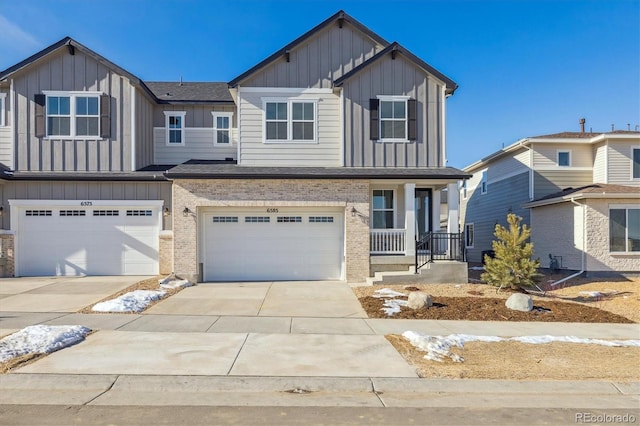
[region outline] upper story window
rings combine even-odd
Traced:
[[[232,113],[228,112],[212,112],[213,118],[214,145],[227,146],[231,145],[231,133]]]
[[[632,147],[631,152],[631,167],[632,179],[640,179],[640,147]]]
[[[622,206],[618,206],[609,210],[610,244],[610,252],[640,252],[640,208]]]
[[[165,111],[166,144],[171,146],[178,145],[184,145],[185,141],[184,136],[184,119],[187,113],[183,111]]]
[[[317,130],[317,118],[316,113],[317,105],[317,101],[313,100],[266,99],[265,98],[264,103],[265,124],[264,128],[265,142],[315,142]]]
[[[483,171],[482,172],[480,186],[481,190],[481,194],[486,194],[487,192],[488,187],[487,180],[487,171],[485,170]]]
[[[411,99],[407,96],[391,96],[381,95],[374,99],[370,99],[370,136],[372,140],[377,140],[383,142],[409,142],[417,139],[417,104],[415,99]]]
[[[390,229],[394,228],[395,221],[394,196],[394,190],[373,190],[372,210],[373,214],[373,229]]]
[[[6,93],[0,93],[0,127],[6,126]]]
[[[571,151],[563,150],[565,151],[557,151],[557,162],[558,166],[568,167],[571,166]]]
[[[100,94],[87,92],[45,92],[46,98],[46,136],[51,137],[61,136],[74,137],[100,137]]]

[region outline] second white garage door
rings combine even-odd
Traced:
[[[342,280],[344,256],[344,209],[276,209],[263,208],[250,210],[217,210],[204,214],[203,272],[205,281],[258,281],[281,280]]]

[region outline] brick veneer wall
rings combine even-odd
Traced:
[[[4,265],[0,267],[0,277],[14,277],[15,275],[14,241],[14,235],[11,233],[2,233],[0,236],[0,251],[4,264]]]
[[[204,207],[255,207],[272,205],[305,207],[309,206],[345,206],[346,248],[346,277],[348,281],[364,281],[369,274],[369,181],[363,180],[272,179],[268,180],[206,179],[201,180],[179,179],[174,181],[173,192],[174,271],[183,278],[200,281],[197,240],[200,236],[197,225],[197,214],[184,216],[182,212],[186,206],[193,213]],[[353,207],[357,212],[350,213]]]
[[[161,231],[159,239],[159,274],[170,274],[173,270],[173,231]]]

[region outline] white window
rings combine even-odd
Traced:
[[[614,208],[610,208],[609,212],[610,232],[610,252],[633,252],[640,253],[640,208],[634,207],[617,206]]]
[[[474,246],[474,223],[470,223],[465,225],[465,247],[468,248],[473,248]]]
[[[488,187],[487,182],[487,171],[485,170],[483,171],[482,172],[480,185],[481,189],[481,194],[486,194],[487,192]]]
[[[0,127],[2,127],[6,126],[6,93],[0,93]]]
[[[165,111],[166,144],[170,146],[177,146],[185,144],[184,131],[184,119],[187,113],[183,111]]]
[[[63,136],[85,138],[94,138],[100,136],[100,93],[92,92],[43,92],[46,96],[46,133],[47,137]]]
[[[408,136],[407,103],[409,97],[397,97],[379,96],[379,108],[380,140],[389,142],[408,141]]]
[[[467,198],[467,181],[465,180],[463,181],[462,182],[462,198],[465,199]]]
[[[316,142],[317,138],[317,100],[264,99],[264,142]]]
[[[632,147],[631,152],[631,169],[632,179],[640,179],[640,146],[638,147]]]
[[[214,145],[225,146],[231,145],[231,135],[232,113],[228,112],[212,112],[213,117]]]
[[[372,202],[373,224],[373,229],[393,229],[395,226],[395,199],[393,190],[381,189],[383,190],[373,190]]]
[[[570,167],[571,165],[571,151],[564,150],[562,151],[557,151],[557,165],[559,166],[566,167]]]

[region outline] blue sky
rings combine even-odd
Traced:
[[[108,0],[94,1],[60,0],[56,1],[0,0],[0,69],[4,69],[68,35],[143,79],[149,81],[177,81],[181,76],[186,81],[228,81],[252,66],[342,8],[386,40],[398,42],[458,83],[460,87],[447,103],[447,138],[449,165],[461,168],[523,137],[579,129],[578,119],[585,116],[587,130],[606,131],[640,125],[640,0],[445,1],[441,0],[407,1],[310,1],[229,0],[225,1]]]

